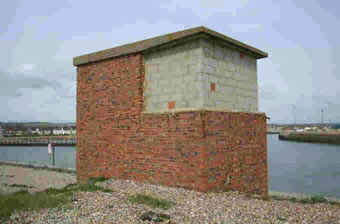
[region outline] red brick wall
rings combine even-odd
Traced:
[[[231,189],[261,194],[266,196],[268,191],[267,180],[266,127],[265,114],[234,113],[226,112],[204,112],[200,111],[182,112],[171,114],[143,114],[143,96],[144,64],[142,55],[137,54],[79,66],[77,72],[77,144],[76,165],[78,182],[93,176],[115,177],[171,186],[176,186],[203,191],[223,191]]]
[[[115,175],[122,178],[126,177],[130,165],[126,159],[132,156],[125,150],[129,150],[127,143],[128,139],[132,139],[138,131],[140,120],[139,116],[142,110],[142,103],[144,72],[144,63],[142,55],[130,55],[113,60],[109,60],[78,66],[77,71],[77,130],[76,134],[77,142],[76,162],[77,176],[78,180],[86,179],[89,176],[95,176],[103,174],[108,175]],[[135,145],[134,147],[138,148],[138,144],[132,141],[129,145]]]
[[[205,128],[207,162],[204,173],[208,176],[208,189],[213,189],[217,191],[236,190],[268,196],[267,157],[266,134],[266,114],[242,113],[210,112],[206,112],[203,121]]]

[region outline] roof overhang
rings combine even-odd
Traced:
[[[232,48],[236,48],[242,51],[251,55],[257,59],[269,57],[267,53],[241,42],[214,31],[202,26],[194,28],[185,30],[156,37],[140,41],[124,45],[108,49],[92,53],[76,57],[73,58],[73,65],[78,66],[89,63],[108,59],[125,55],[136,53],[147,52],[151,50],[162,46],[175,44],[182,41],[188,41],[188,39],[197,38],[207,38],[207,37],[216,39],[220,44],[226,45]]]

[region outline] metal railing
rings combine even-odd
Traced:
[[[74,138],[0,138],[0,145],[7,146],[47,146],[48,144],[52,144],[55,146],[75,146],[76,144],[76,139]]]

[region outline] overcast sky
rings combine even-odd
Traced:
[[[321,118],[321,109],[324,108],[324,121],[340,121],[340,1],[335,0],[275,1],[245,1],[215,0],[203,1],[195,0],[185,1],[181,0],[133,1],[63,1],[22,1],[13,0],[2,2],[0,10],[0,121],[30,121],[75,122],[76,114],[76,69],[72,64],[73,57],[156,36],[202,25],[269,53],[269,58],[258,60],[259,110],[271,118],[270,123],[307,122],[319,122]]]

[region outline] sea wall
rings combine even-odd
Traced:
[[[291,132],[287,133],[280,133],[279,135],[279,139],[281,140],[285,140],[301,142],[306,142],[321,143],[336,144],[340,144],[340,133],[319,133],[305,132],[301,133],[297,132]]]

